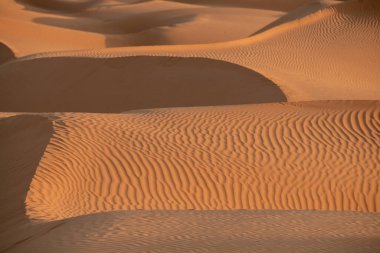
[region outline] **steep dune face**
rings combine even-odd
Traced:
[[[51,122],[45,117],[30,115],[19,115],[0,119],[0,190],[1,194],[0,201],[0,250],[3,250],[11,244],[12,240],[9,240],[9,236],[18,238],[19,225],[29,222],[25,215],[25,201],[28,189],[38,165],[52,134],[53,130]]]
[[[301,212],[267,211],[162,211],[153,212],[149,211],[131,211],[122,212],[105,213],[69,219],[57,228],[42,236],[26,242],[14,248],[11,252],[63,252],[82,253],[92,252],[107,253],[122,252],[126,249],[130,252],[140,253],[195,252],[258,252],[267,253],[290,252],[318,252],[331,253],[342,252],[349,253],[380,252],[380,219],[379,215],[344,212],[319,212],[305,211]]]
[[[64,114],[54,121],[54,135],[35,175],[26,199],[27,214],[32,218],[53,220],[99,212],[136,209],[159,210],[195,209],[201,210],[250,209],[336,210],[374,212],[380,211],[379,159],[380,141],[380,107],[378,102],[317,102],[307,103],[185,109],[168,109],[137,111],[122,115],[110,114]]]
[[[212,105],[220,105],[269,102],[281,102],[286,101],[286,97],[276,85],[264,77],[248,69],[229,63],[207,59],[195,58],[151,57],[130,57],[126,58],[99,59],[83,58],[50,58],[15,62],[0,68],[0,111],[28,111],[36,112],[40,111],[61,112],[67,111],[96,112],[119,112],[134,109],[161,107],[170,107]]]

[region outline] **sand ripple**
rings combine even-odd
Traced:
[[[376,212],[380,210],[379,167],[380,114],[378,102],[317,102],[307,103],[185,109],[166,109],[138,111],[120,115],[88,114],[61,114],[59,120],[54,121],[54,135],[35,174],[26,201],[27,213],[31,218],[48,219],[58,219],[98,212],[135,209],[160,210],[195,209],[199,210],[250,209],[341,210]]]

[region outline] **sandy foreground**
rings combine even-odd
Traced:
[[[275,0],[214,0],[145,0],[141,1],[123,0],[3,0],[0,6],[0,252],[335,252],[380,253],[380,5],[376,0],[351,1]]]

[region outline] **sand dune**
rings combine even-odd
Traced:
[[[379,170],[379,133],[380,119],[379,102],[324,102],[205,108],[145,110],[119,114],[59,114],[59,119],[54,120],[54,134],[40,163],[32,182],[26,199],[27,213],[31,218],[53,220],[99,212],[140,209],[149,210],[169,210],[186,209],[209,210],[241,209],[312,210],[335,210],[376,212],[380,209]]]
[[[297,20],[298,20],[314,13],[330,6],[341,3],[342,2],[336,1],[325,0],[323,1],[313,1],[307,4],[305,4],[289,12],[285,15],[266,26],[261,29],[260,30],[255,32],[253,35],[257,35],[258,34],[266,31],[277,26]]]
[[[342,100],[346,99],[369,100],[379,99],[380,89],[378,84],[380,80],[380,75],[376,68],[380,63],[380,9],[372,2],[359,2],[353,1],[332,6],[305,17],[301,19],[282,24],[250,38],[235,41],[205,45],[181,46],[167,46],[114,48],[108,49],[51,53],[35,55],[22,60],[45,57],[120,57],[142,55],[194,57],[199,57],[227,61],[256,71],[277,83],[290,101],[319,100]]]
[[[42,112],[40,111],[60,112],[80,111],[85,112],[119,112],[134,109],[161,107],[168,107],[235,104],[273,102],[281,102],[286,101],[286,97],[274,83],[260,75],[250,70],[230,63],[207,59],[195,58],[149,57],[130,57],[126,58],[99,59],[83,58],[48,58],[10,63],[0,69],[0,111]]]
[[[20,0],[16,2],[12,0],[5,0],[0,3],[0,30],[2,39],[15,49],[18,57],[39,52],[124,46],[192,44],[197,43],[209,43],[244,38],[285,14],[284,12],[269,10],[238,8],[231,6],[227,8],[211,7],[165,1],[118,1],[84,0],[78,1],[52,0],[48,1],[36,0]]]
[[[193,0],[2,0],[0,7],[0,252],[309,252],[341,252],[372,253],[380,251],[380,71],[380,2],[376,0],[333,1],[288,0]]]
[[[307,211],[303,212],[269,211],[190,211],[168,212],[131,211],[100,214],[81,217],[67,220],[61,223],[55,222],[56,226],[42,236],[37,236],[11,248],[10,252],[109,252],[255,252],[269,253],[282,252],[322,252],[329,253],[344,252],[349,253],[378,252],[380,248],[380,215],[346,212],[317,212]]]

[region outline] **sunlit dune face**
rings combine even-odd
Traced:
[[[379,103],[375,102],[318,102],[283,105],[266,105],[185,109],[146,110],[120,114],[105,115],[67,114],[54,121],[54,134],[36,173],[26,200],[27,214],[32,218],[53,220],[93,213],[120,210],[233,210],[248,209],[358,211],[379,212],[380,195],[378,177],[378,158],[371,155],[378,152],[379,136],[374,132],[380,122]]]

